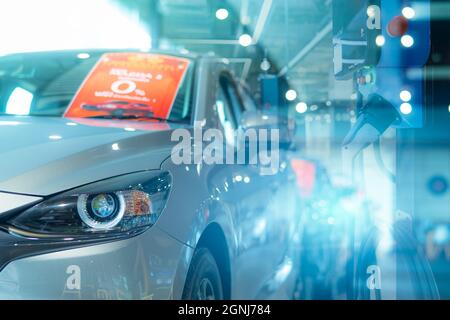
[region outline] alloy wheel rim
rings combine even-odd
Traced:
[[[215,295],[214,288],[211,282],[208,278],[203,278],[199,283],[199,285],[197,291],[197,298],[200,300],[215,300]]]

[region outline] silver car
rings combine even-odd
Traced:
[[[288,165],[282,156],[277,174],[263,175],[258,165],[239,164],[209,165],[204,163],[176,165],[170,157],[176,143],[170,138],[174,130],[182,128],[193,131],[193,123],[200,122],[205,127],[225,131],[230,127],[239,128],[246,113],[256,112],[253,101],[235,80],[226,63],[214,57],[183,56],[191,62],[171,108],[168,119],[145,119],[108,115],[74,118],[63,117],[66,109],[92,69],[105,51],[87,51],[81,56],[76,51],[11,54],[0,59],[0,299],[244,299],[293,298],[298,271],[297,218],[295,210],[295,186]],[[217,110],[219,100],[225,110]]]

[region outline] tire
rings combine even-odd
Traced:
[[[183,292],[183,300],[222,300],[224,295],[223,292],[222,282],[220,272],[216,262],[212,254],[207,248],[200,248],[195,251],[188,273],[187,278]]]

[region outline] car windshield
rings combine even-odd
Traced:
[[[15,115],[87,118],[148,119],[153,117],[161,120],[178,121],[188,121],[190,117],[193,65],[191,60],[168,55],[144,53],[106,52],[81,52],[62,51],[36,53],[16,54],[0,57],[0,115]]]

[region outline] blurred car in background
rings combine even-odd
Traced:
[[[299,278],[298,299],[343,299],[350,298],[353,290],[353,276],[352,266],[355,262],[355,222],[357,217],[362,218],[367,212],[364,197],[362,193],[348,183],[333,183],[326,168],[318,161],[300,156],[296,153],[291,155],[291,166],[296,177],[298,201],[301,218],[300,244],[301,248],[301,274]]]

